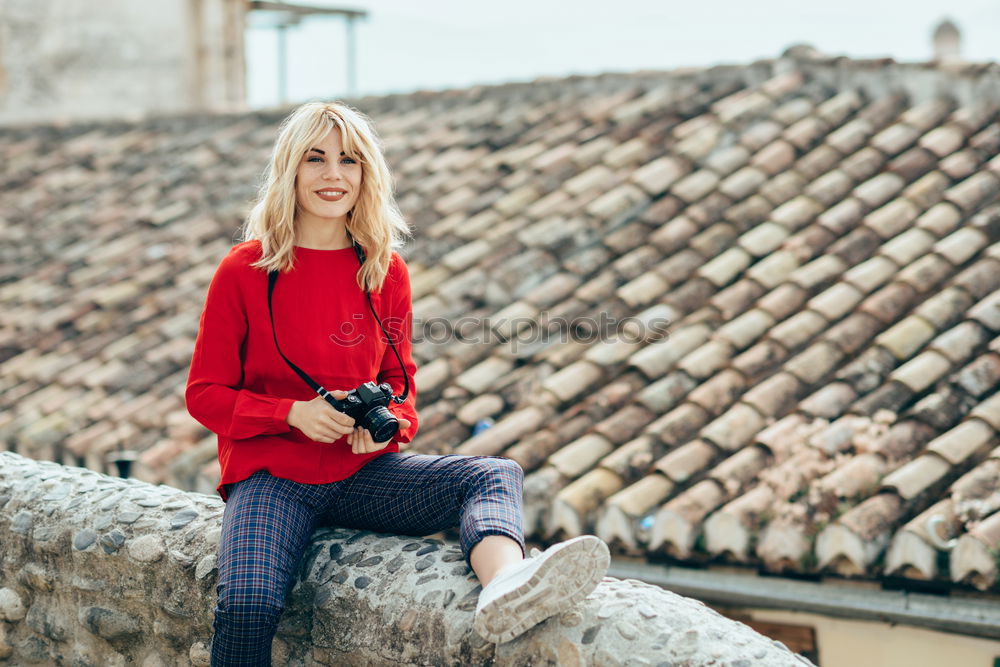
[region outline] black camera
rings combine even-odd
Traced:
[[[327,392],[324,396],[325,400],[337,410],[353,418],[356,425],[368,430],[375,442],[386,442],[398,431],[399,425],[398,419],[386,408],[393,396],[391,386],[387,383],[376,385],[372,382],[366,382],[348,393],[344,399],[337,399]]]

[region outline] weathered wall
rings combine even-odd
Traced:
[[[0,123],[16,123],[107,118],[199,110],[231,110],[241,108],[245,99],[243,41],[245,6],[243,0],[189,0],[157,3],[114,0],[87,3],[76,0],[5,0],[0,15]]]
[[[224,504],[216,497],[122,479],[2,452],[0,456],[0,658],[14,664],[101,665],[207,665],[216,577],[215,558]],[[438,540],[390,536],[333,528],[319,528],[302,563],[274,644],[275,664],[367,665],[376,664],[534,664],[779,666],[809,664],[782,646],[692,600],[633,580],[606,579],[582,605],[542,624],[519,639],[498,647],[481,639],[471,628],[479,587],[458,546]]]

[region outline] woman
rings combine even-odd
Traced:
[[[187,384],[186,399],[189,413],[219,436],[220,495],[226,502],[219,550],[212,664],[269,664],[272,639],[296,570],[315,526],[332,525],[411,535],[428,535],[459,524],[462,552],[483,585],[473,628],[487,640],[505,642],[585,597],[602,578],[609,561],[606,544],[591,535],[572,539],[525,559],[521,505],[523,472],[515,462],[501,457],[400,454],[398,445],[411,441],[418,428],[413,381],[411,292],[406,264],[396,251],[410,231],[394,202],[391,177],[378,140],[366,116],[341,103],[307,103],[283,121],[261,192],[244,226],[244,239],[222,260],[209,287]],[[392,395],[383,417],[398,420],[398,431],[385,442],[376,442],[360,414],[335,407],[321,395],[327,390],[339,401],[366,382],[387,383]],[[515,609],[527,595],[538,601]]]

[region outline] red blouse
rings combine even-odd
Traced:
[[[411,389],[405,403],[388,405],[392,414],[409,420],[412,426],[400,430],[383,450],[367,454],[353,454],[345,436],[332,443],[316,442],[285,421],[293,402],[313,400],[317,395],[282,359],[275,346],[268,314],[266,271],[249,266],[261,256],[261,242],[254,240],[235,245],[221,262],[208,289],[186,387],[186,406],[191,415],[217,435],[221,477],[217,490],[224,501],[228,498],[226,486],[263,469],[278,477],[309,484],[327,483],[348,478],[368,461],[384,453],[399,451],[399,443],[411,442],[418,428],[415,400],[411,298],[408,270],[401,256],[394,251],[382,290],[371,294],[373,306],[403,360]],[[355,279],[360,266],[353,248],[319,250],[295,247],[295,268],[280,275],[273,293],[274,321],[281,352],[327,390],[350,390],[367,381],[388,382],[397,396],[403,391],[403,371]]]

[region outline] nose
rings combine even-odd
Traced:
[[[342,173],[343,166],[339,161],[329,161],[326,168],[323,173],[323,177],[327,179],[338,180],[342,177]]]

